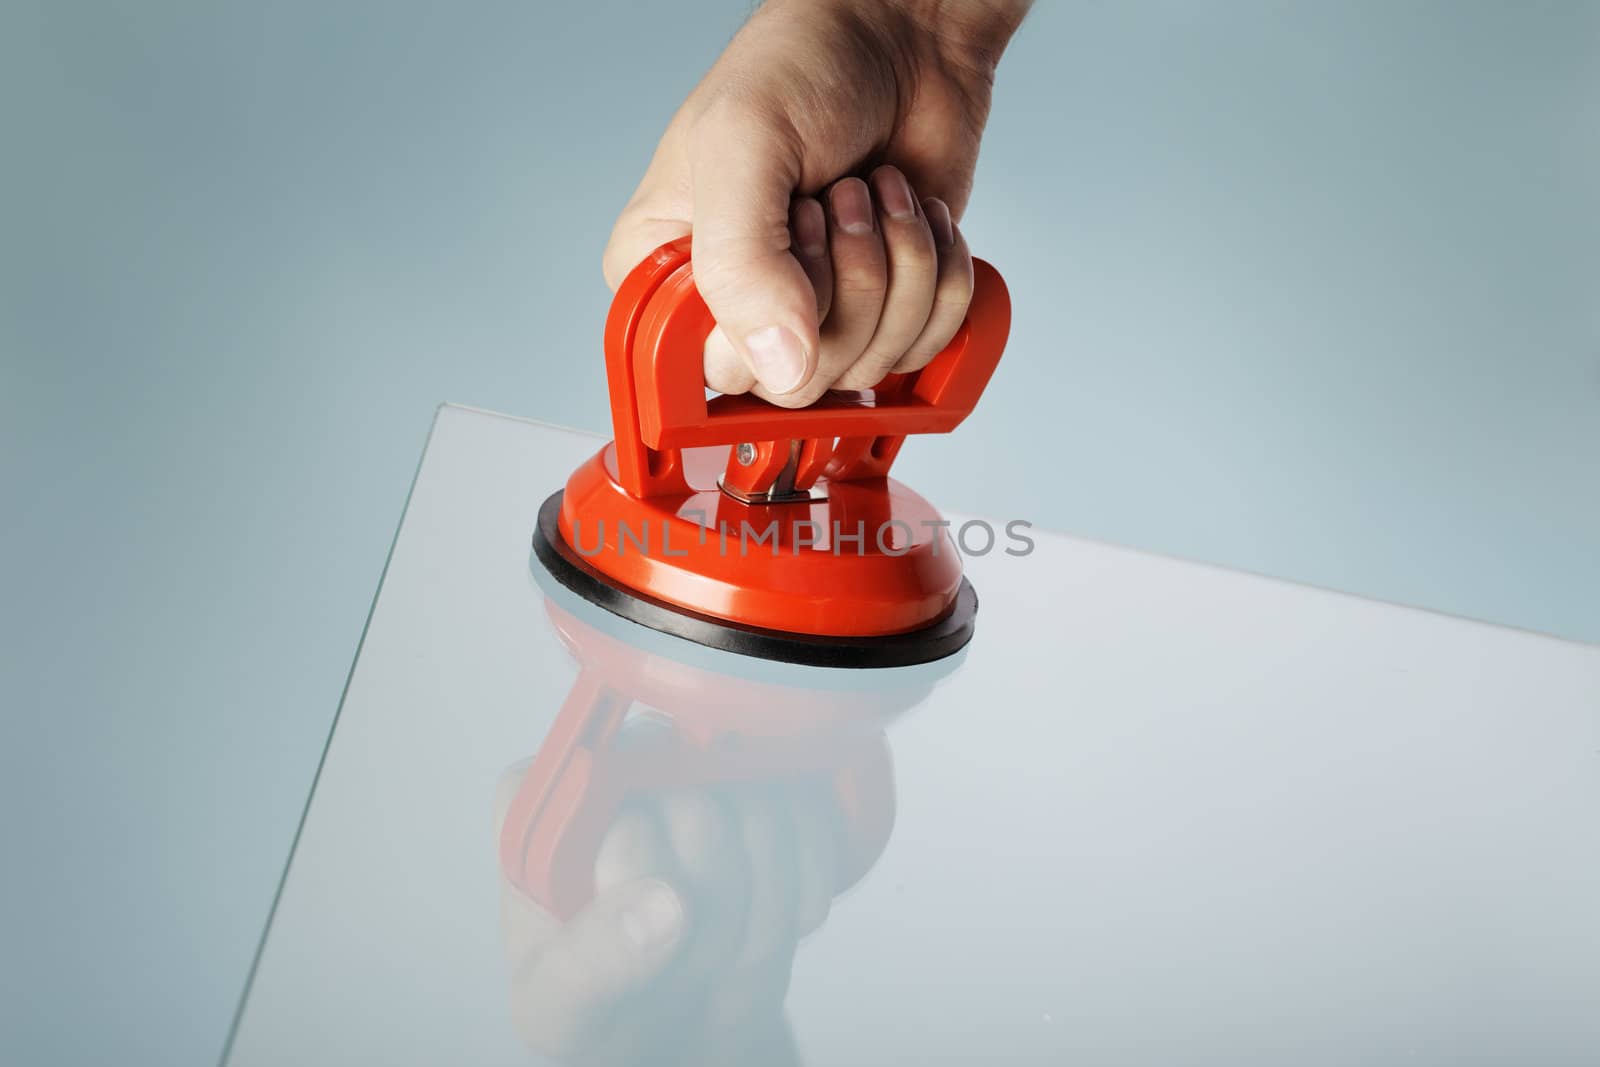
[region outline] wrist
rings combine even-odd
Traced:
[[[991,79],[1005,48],[1021,24],[1031,6],[1032,0],[881,0],[887,7],[894,8],[915,27],[933,39],[947,58]]]

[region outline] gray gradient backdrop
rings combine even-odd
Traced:
[[[598,253],[667,116],[742,19],[745,3],[8,3],[0,7],[0,620],[4,877],[0,881],[0,1062],[203,1064],[218,1052],[434,408],[447,398],[600,431],[608,420],[597,346],[606,303]],[[1008,357],[980,411],[957,436],[908,446],[902,474],[950,509],[1016,515],[1082,534],[1587,640],[1600,639],[1600,5],[1592,3],[1044,3],[1004,62],[968,228],[973,247],[1008,274],[1018,313]]]

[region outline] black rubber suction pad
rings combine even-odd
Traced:
[[[713,648],[774,661],[813,666],[847,668],[890,668],[929,662],[952,655],[966,645],[972,637],[978,601],[974,587],[963,577],[954,607],[944,618],[921,630],[879,637],[822,637],[742,625],[670,605],[643,592],[620,586],[587,563],[562,537],[558,524],[563,492],[558,490],[542,504],[532,540],[534,556],[561,584],[585,600],[638,624]]]

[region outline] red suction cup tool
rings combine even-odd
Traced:
[[[906,435],[951,431],[971,412],[999,361],[1009,329],[1010,303],[1003,281],[991,265],[975,259],[975,290],[966,321],[950,345],[919,373],[890,376],[874,390],[829,394],[807,409],[785,410],[752,396],[705,397],[701,350],[715,323],[694,285],[687,238],[664,245],[631,272],[618,290],[608,319],[605,346],[615,437],[545,503],[534,539],[535,554],[559,581],[591,601],[647,626],[716,647],[781,661],[832,666],[897,666],[937,659],[959,649],[970,639],[977,598],[963,578],[960,556],[937,510],[887,474]]]

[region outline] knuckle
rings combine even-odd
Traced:
[[[920,343],[902,357],[895,365],[893,369],[898,372],[905,373],[919,370],[928,365],[947,342],[933,342],[925,344]]]
[[[899,352],[872,349],[865,352],[840,376],[835,384],[835,388],[852,389],[862,389],[871,388],[880,383],[901,356]]]
[[[726,258],[720,255],[713,249],[707,249],[695,258],[693,268],[695,285],[703,293],[712,293],[730,295],[737,292],[743,281],[740,271],[730,266]]]
[[[696,160],[705,165],[717,165],[731,152],[749,153],[790,147],[793,131],[782,103],[764,86],[740,80],[723,82],[686,124],[685,145],[692,161]]]
[[[930,259],[908,257],[902,258],[896,257],[890,265],[897,292],[904,289],[914,294],[913,298],[931,305],[937,291],[939,279],[937,265]]]
[[[889,241],[887,251],[890,262],[895,270],[916,272],[927,276],[930,283],[938,273],[938,256],[930,234],[908,234]]]
[[[975,271],[970,256],[964,255],[954,262],[944,264],[941,269],[938,287],[939,295],[952,300],[957,300],[964,304],[969,302],[975,287]]]
[[[880,215],[882,227],[889,243],[902,246],[907,251],[932,258],[936,256],[936,247],[931,228],[925,217],[920,214],[907,218],[896,218],[885,213]]]
[[[720,317],[735,314],[747,305],[759,302],[760,294],[750,272],[741,268],[741,261],[735,257],[713,255],[696,262],[694,266],[694,284]]]
[[[938,260],[937,248],[932,233],[927,224],[919,219],[893,225],[889,242],[891,254],[898,260],[921,263],[936,264]]]
[[[854,368],[841,377],[835,384],[835,388],[850,390],[861,390],[873,388],[881,382],[888,372],[888,367],[874,367],[866,370]]]
[[[741,131],[757,114],[748,90],[740,84],[725,83],[703,103],[687,124],[687,143],[691,152],[708,149],[725,143],[731,132]]]
[[[923,334],[916,339],[896,365],[897,370],[904,371],[920,369],[931,361],[950,344],[960,330],[964,320],[964,307],[950,314],[938,316],[931,319]]]
[[[881,262],[835,265],[834,287],[836,297],[855,298],[871,297],[881,301],[888,284],[887,274]]]
[[[898,282],[909,282],[926,289],[934,288],[940,279],[940,267],[938,255],[931,234],[924,225],[922,233],[913,232],[894,235],[885,243],[889,269]]]
[[[935,293],[934,302],[936,307],[943,311],[951,309],[963,311],[970,305],[974,291],[974,282],[970,272],[965,272],[958,275],[947,275],[939,280]]]

